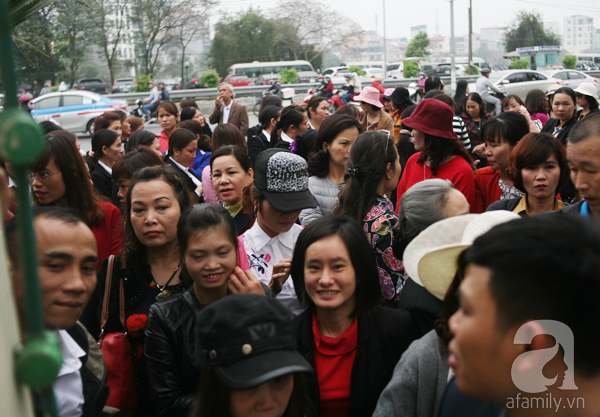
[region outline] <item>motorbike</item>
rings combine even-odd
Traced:
[[[333,94],[331,98],[327,100],[329,104],[329,109],[331,114],[335,113],[339,107],[343,106],[345,104],[340,100],[342,95],[346,94],[346,91],[342,89],[334,89]],[[354,92],[348,100],[348,104],[352,104],[356,103],[358,105],[355,101],[354,103],[353,98],[359,94]]]
[[[492,114],[494,113],[495,107],[493,103],[486,102],[486,112]],[[506,96],[504,93],[498,93],[491,91],[491,95],[497,98],[502,102]]]
[[[142,109],[143,103],[142,99],[137,99],[135,102],[136,107],[131,111],[131,115],[144,119],[146,124],[154,124],[158,122],[156,114],[156,112],[152,112],[150,116],[151,116],[150,120],[146,121],[146,116],[143,112]]]
[[[311,98],[314,96],[318,96],[319,95],[317,90],[313,88],[309,88],[307,92],[307,94],[303,99],[302,103],[301,104],[302,106],[306,106]]]
[[[408,85],[407,89],[409,93],[409,97],[410,99],[413,103],[417,103],[422,99],[422,95],[420,94],[418,86],[416,82],[412,82]]]

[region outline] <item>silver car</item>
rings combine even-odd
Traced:
[[[596,86],[597,88],[600,87],[600,79],[596,78],[577,70],[567,69],[561,70],[544,71],[544,73],[551,77],[559,79],[559,84],[574,89],[578,87],[581,83],[586,82],[590,83]]]
[[[549,86],[558,83],[559,79],[553,78],[538,71],[530,70],[508,70],[491,73],[489,78],[492,83],[500,89],[506,90],[506,95],[516,95],[524,100],[528,92],[533,89],[538,89],[546,92]],[[476,91],[475,83],[471,83],[469,87],[472,92]]]

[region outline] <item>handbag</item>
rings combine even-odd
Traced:
[[[106,366],[107,384],[111,390],[106,405],[122,410],[134,410],[137,404],[135,378],[132,353],[125,321],[125,301],[123,283],[120,279],[119,298],[120,320],[124,331],[104,334],[108,316],[108,308],[110,296],[113,270],[115,255],[109,256],[101,318],[101,331],[98,344],[103,353]]]

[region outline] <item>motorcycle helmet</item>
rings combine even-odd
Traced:
[[[485,67],[482,67],[480,71],[482,74],[489,73],[491,72],[489,68]]]
[[[359,75],[355,72],[354,72],[350,75],[353,77],[357,77]]]
[[[329,75],[327,75],[324,77],[326,80],[330,80],[331,79]]]
[[[27,102],[33,99],[33,97],[30,93],[26,93],[26,94],[21,95],[19,99],[19,103],[22,104]]]

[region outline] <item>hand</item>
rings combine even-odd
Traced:
[[[268,288],[276,295],[280,293],[283,285],[290,276],[291,258],[287,258],[281,260],[273,266],[273,273],[271,281],[268,285]]]
[[[528,123],[532,123],[532,122],[530,114],[524,106],[521,106],[519,110],[519,113],[523,115],[527,120]]]
[[[201,183],[195,190],[195,191],[199,197],[200,196],[203,194],[203,187]]]
[[[485,144],[483,143],[474,147],[472,153],[476,155],[481,157],[485,157]]]
[[[215,100],[215,104],[218,108],[219,107],[222,105],[223,101],[224,100],[220,97],[216,97],[218,98]]]
[[[235,266],[234,273],[230,276],[230,280],[228,282],[228,287],[232,294],[236,294],[240,293],[249,294],[265,295],[263,288],[260,282],[254,275],[250,270],[244,272],[241,268]]]

